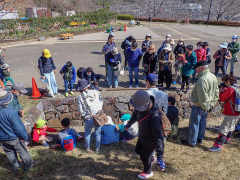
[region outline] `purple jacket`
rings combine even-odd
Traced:
[[[136,51],[132,51],[130,46],[127,50],[127,54],[128,66],[134,68],[134,67],[138,67],[139,66],[139,62],[140,62],[142,56],[142,52],[140,48],[137,48]]]

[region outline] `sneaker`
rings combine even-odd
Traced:
[[[157,164],[157,159],[155,155],[153,157],[153,162],[152,160],[151,165],[155,164],[156,162]]]
[[[71,90],[69,94],[74,95],[74,94]]]
[[[56,145],[52,145],[51,144],[50,149],[54,150],[58,148],[61,148],[61,145],[59,144],[54,144]]]
[[[49,147],[49,145],[46,141],[43,145],[43,147]]]
[[[148,174],[143,172],[141,173],[137,176],[141,179],[147,179],[153,176],[153,172],[152,172]]]
[[[129,88],[133,88],[133,85],[129,85]]]
[[[202,139],[197,139],[197,142],[200,144],[202,144]]]
[[[129,139],[123,139],[119,141],[123,142],[129,142],[131,140]]]
[[[157,160],[157,163],[161,171],[165,171],[166,167],[165,162],[162,160]]]
[[[113,88],[111,87],[113,86],[108,86],[109,89]]]
[[[175,85],[176,84],[176,80],[175,82],[174,80],[172,84]]]
[[[100,153],[100,149],[96,148],[96,154],[99,154]]]
[[[218,152],[222,149],[220,147],[214,146],[208,149],[208,150],[212,152]]]
[[[136,88],[139,88],[139,85],[135,85]]]
[[[90,148],[86,148],[86,151],[89,152],[91,151]]]
[[[68,93],[65,93],[66,98],[68,95]]]

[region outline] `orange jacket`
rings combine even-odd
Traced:
[[[4,84],[0,78],[0,85],[2,88],[5,87]]]

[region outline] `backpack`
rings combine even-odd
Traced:
[[[231,106],[231,107],[233,114],[235,109],[236,112],[240,112],[240,92],[239,87],[235,86],[229,86],[235,90],[235,104],[232,102],[230,98],[229,99]]]
[[[77,71],[77,75],[81,80],[82,75],[85,70],[85,68],[84,67],[80,67]]]
[[[75,136],[73,135],[71,131],[73,130],[71,129],[67,137],[62,140],[61,141],[61,145],[66,152],[69,151],[73,150],[76,146],[76,141],[77,141]]]
[[[124,40],[121,45],[122,50],[123,49],[126,49],[127,45],[126,44],[126,40]]]

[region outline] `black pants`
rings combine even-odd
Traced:
[[[188,87],[190,83],[190,76],[186,76],[182,75],[182,85],[185,85],[185,82]]]
[[[147,148],[144,146],[142,144],[139,139],[138,141],[135,148],[135,152],[140,155],[140,158],[144,166],[144,170],[143,171],[144,173],[148,173],[148,174],[152,172],[152,168],[151,163],[153,160],[153,155],[154,149],[151,149]]]
[[[125,61],[124,62],[124,67],[127,67],[128,66],[127,53],[124,52]]]
[[[169,88],[172,82],[172,74],[171,70],[162,70],[164,71],[159,71],[159,76],[158,77],[159,79],[158,84],[161,84],[162,85],[164,81],[165,80],[167,88]]]

